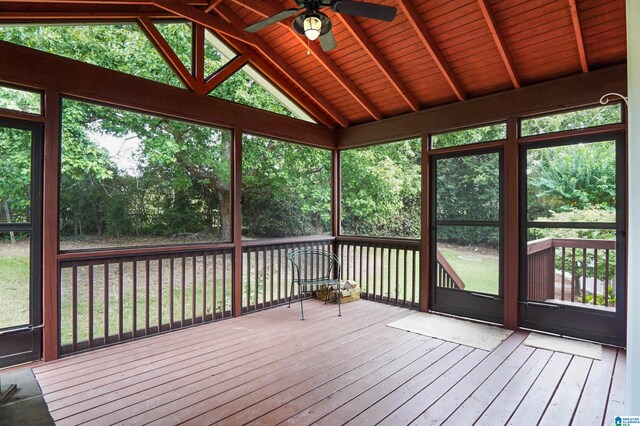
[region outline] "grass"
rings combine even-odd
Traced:
[[[497,253],[480,253],[468,248],[450,246],[440,248],[440,251],[458,274],[465,284],[465,290],[469,291],[486,293],[497,295],[499,291],[499,257]]]
[[[0,329],[3,328],[21,325],[25,325],[30,323],[29,301],[30,289],[29,280],[30,276],[28,255],[15,257],[0,258]]]

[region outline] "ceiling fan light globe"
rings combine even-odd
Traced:
[[[322,21],[318,17],[314,16],[309,16],[304,19],[303,26],[306,37],[311,41],[315,40],[319,37],[322,27]]]

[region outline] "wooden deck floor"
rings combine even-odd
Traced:
[[[407,309],[363,301],[343,305],[343,317],[338,319],[336,306],[312,301],[305,304],[306,321],[299,321],[299,308],[281,307],[221,322],[199,326],[70,357],[34,369],[53,417],[58,425],[157,424],[307,424],[400,425],[404,424],[491,425],[593,425],[612,424],[614,416],[623,412],[625,352],[605,347],[602,362],[528,347],[521,344],[527,332],[516,332],[491,353],[386,327],[390,322],[413,313]]]

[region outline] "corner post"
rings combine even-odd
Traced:
[[[505,328],[515,330],[518,326],[518,300],[519,278],[519,168],[517,136],[517,118],[510,118],[507,123],[507,140],[505,145],[503,157],[504,171],[504,196],[503,225],[504,229],[503,240],[503,293],[504,315],[503,324]]]
[[[429,287],[431,272],[431,253],[430,249],[431,243],[431,204],[430,200],[431,196],[431,160],[428,148],[429,142],[429,135],[422,136],[421,151],[421,227],[420,250],[420,262],[419,266],[420,276],[419,285],[420,293],[420,311],[425,312],[429,312],[430,302],[430,285]]]
[[[43,248],[42,258],[43,266],[42,270],[43,294],[43,359],[48,362],[59,358],[59,316],[58,269],[57,261],[58,247],[58,215],[60,140],[61,97],[58,91],[47,90],[45,94],[45,117],[44,150],[43,195],[43,224],[42,228]]]
[[[234,244],[233,253],[233,271],[232,275],[233,279],[232,292],[232,316],[237,317],[242,315],[242,207],[241,203],[242,191],[242,143],[243,135],[241,129],[237,128],[233,130],[233,138],[231,146],[232,192],[232,240]]]
[[[637,261],[640,257],[640,3],[636,0],[626,0],[627,38],[628,117],[628,216],[627,309],[627,337],[626,396],[625,407],[628,415],[640,416],[640,361],[640,304],[640,265]]]
[[[331,234],[334,238],[332,244],[333,252],[338,255],[339,244],[337,239],[340,234],[341,224],[341,157],[340,149],[334,148],[331,152]]]

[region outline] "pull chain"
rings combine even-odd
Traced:
[[[307,55],[310,56],[310,41],[311,40],[307,39],[308,48],[307,51]]]

